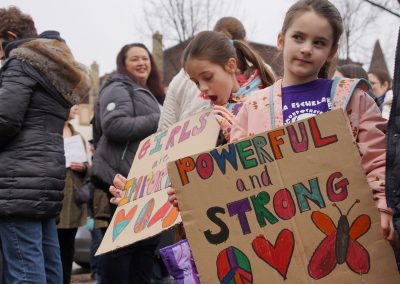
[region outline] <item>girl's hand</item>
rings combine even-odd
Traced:
[[[113,205],[118,205],[121,200],[123,197],[123,192],[126,182],[126,178],[119,174],[117,174],[114,178],[112,187],[111,185],[109,189],[110,193],[114,196],[110,199],[110,203],[115,204]]]
[[[396,233],[393,224],[393,217],[391,214],[384,212],[380,212],[381,222],[381,230],[384,238],[389,241],[393,246],[396,240]]]
[[[170,186],[167,190],[167,192],[169,196],[168,200],[170,200],[168,201],[174,205],[172,206],[178,207],[178,203],[175,193],[175,189],[171,187]]]
[[[234,118],[233,114],[224,107],[222,106],[214,105],[213,114],[214,112],[215,117],[220,125],[223,134],[227,141],[230,141],[230,134],[232,127]]]
[[[86,171],[86,167],[84,163],[71,162],[70,167],[71,170],[79,172],[84,172]]]

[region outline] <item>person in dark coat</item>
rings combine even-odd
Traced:
[[[0,9],[0,58],[5,59],[0,71],[0,247],[3,257],[3,279],[5,283],[62,283],[62,272],[57,234],[56,221],[62,206],[65,171],[65,164],[62,131],[72,105],[77,103],[88,90],[90,81],[87,71],[75,61],[68,47],[57,32],[47,32],[38,36],[32,18],[15,7]]]
[[[393,99],[388,124],[387,132],[386,175],[386,193],[387,203],[393,210],[393,223],[397,233],[397,249],[396,255],[399,271],[400,269],[400,195],[400,104],[399,100],[400,92],[400,28],[399,30],[396,54],[393,87]]]
[[[113,183],[114,176],[118,173],[127,176],[140,142],[146,137],[156,132],[160,115],[160,109],[165,96],[158,69],[152,56],[146,47],[142,44],[135,43],[123,46],[117,57],[117,73],[111,76],[102,88],[96,106],[94,121],[94,143],[96,150],[93,160],[92,174],[91,179],[93,184],[111,196],[108,190]],[[131,246],[104,255],[101,261],[102,270],[100,283],[104,284],[109,283],[150,283],[154,258],[154,251],[158,243],[158,236],[137,243]],[[109,205],[113,207],[112,214],[115,209],[114,205]]]

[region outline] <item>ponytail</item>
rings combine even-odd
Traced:
[[[209,31],[204,31],[197,34],[195,37],[184,50],[182,58],[182,64],[184,69],[186,69],[186,64],[190,58],[194,58],[206,60],[224,67],[230,58],[235,58],[237,61],[238,68],[246,77],[250,77],[255,70],[258,70],[258,74],[264,87],[272,85],[275,81],[275,77],[273,71],[254,50],[243,41],[230,39],[224,33]]]
[[[235,46],[238,62],[238,67],[244,75],[249,69],[254,73],[254,69],[258,70],[258,74],[261,80],[264,87],[272,85],[275,81],[275,76],[271,68],[264,61],[261,56],[257,53],[249,46],[245,42],[238,40],[233,41],[234,48]],[[253,65],[249,67],[249,61]]]

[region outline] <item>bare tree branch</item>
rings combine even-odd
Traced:
[[[370,4],[379,8],[386,11],[387,12],[391,13],[391,14],[400,18],[400,14],[393,11],[386,7],[387,2],[383,5],[381,5],[372,1],[368,0],[363,0],[366,2],[370,3]]]
[[[182,42],[193,36],[200,31],[204,29],[209,29],[225,6],[225,0],[216,1],[206,0],[157,0],[159,1],[149,0],[145,2],[143,11],[145,15],[147,27],[148,30],[153,31],[157,30],[162,33],[164,39],[169,39],[176,42]]]

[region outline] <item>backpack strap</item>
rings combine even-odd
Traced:
[[[332,103],[332,109],[346,109],[349,102],[355,90],[358,88],[365,91],[371,86],[368,81],[364,79],[357,79],[341,78],[335,77],[332,86],[330,95],[330,99]]]

